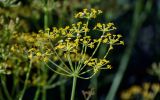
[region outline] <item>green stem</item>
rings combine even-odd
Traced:
[[[32,60],[31,58],[29,68],[27,73],[26,76],[26,77],[23,89],[20,95],[19,100],[23,100],[22,99],[27,88],[27,82],[29,78],[31,70],[32,64]]]
[[[53,65],[57,67],[61,70],[68,74],[70,74],[70,72],[66,71],[68,70],[62,69],[64,68],[60,66],[55,63],[51,60],[49,58],[49,60]]]
[[[43,88],[42,95],[42,100],[46,100],[46,90],[47,89]]]
[[[71,99],[69,100],[74,100],[75,95],[75,91],[76,87],[77,77],[75,76],[74,75],[73,80],[72,88]]]
[[[2,93],[1,88],[0,89],[0,100],[5,100]]]
[[[19,79],[15,77],[18,75],[13,75],[14,80],[13,83],[13,88],[11,94],[13,96],[17,88],[18,80]]]
[[[82,66],[83,67],[80,66],[78,70],[80,69],[80,71],[79,72],[83,70],[87,64],[92,58],[98,49],[101,43],[101,41],[97,43],[99,44],[97,46],[90,57],[87,63]]]
[[[80,69],[79,73],[81,71],[82,71],[87,64],[92,58],[97,51],[102,41],[99,41],[95,49],[90,57],[89,56],[88,62],[81,67],[82,66],[79,67]],[[104,30],[102,36],[106,33],[105,32]],[[79,70],[79,69],[78,68],[78,70]]]
[[[56,79],[57,75],[58,74],[53,73],[52,77],[49,79],[48,84],[50,84]]]
[[[5,77],[2,77],[1,75],[1,80],[3,89],[6,96],[8,100],[12,100],[12,99],[8,91],[5,81]]]
[[[87,49],[87,48],[88,47],[83,44],[82,48],[81,55],[85,54]],[[77,69],[79,69],[81,67],[83,60],[84,59],[80,59],[78,63]],[[86,23],[86,27],[88,28],[89,20],[89,18]],[[87,32],[86,31],[84,37],[87,36]]]
[[[65,84],[64,83],[60,85],[60,94],[61,100],[65,100]]]
[[[132,49],[134,48],[134,45],[136,41],[136,36],[137,38],[138,31],[142,25],[147,16],[145,12],[146,11],[142,12],[141,8],[142,10],[141,6],[142,7],[143,0],[140,0],[136,2],[135,10],[134,15],[133,22],[133,26],[131,27],[133,27],[130,33],[130,37],[129,41],[130,40],[126,49],[123,56],[122,57],[119,68],[116,74],[115,75],[115,79],[114,77],[113,82],[111,86],[107,96],[106,95],[106,100],[114,100],[114,98],[116,94],[117,91],[122,79],[127,68],[128,62],[129,64],[130,57],[132,53]],[[150,0],[147,1],[150,2]]]
[[[48,17],[49,13],[47,7],[45,7],[44,12],[44,29],[48,28],[48,24],[49,20],[48,22],[49,17],[48,19],[49,15]]]
[[[40,87],[38,87],[35,94],[34,100],[38,100],[38,99],[40,92]]]
[[[67,56],[68,61],[72,71],[74,72],[74,68],[72,62],[70,55],[70,53],[68,53]]]
[[[95,76],[96,73],[93,73],[93,74],[87,77],[76,76],[78,77],[78,78],[87,80],[93,78],[91,77]]]
[[[58,54],[56,50],[54,48],[51,42],[50,43],[50,44],[54,52],[60,61],[64,66],[66,69],[66,71],[67,69],[70,73],[71,71],[65,63]]]
[[[98,80],[99,72],[98,74],[93,77],[95,78],[92,78],[90,82],[92,84],[90,84],[93,89],[94,89],[94,94],[96,95],[93,95],[93,100],[97,100],[98,99],[97,95],[98,87]],[[88,98],[88,100],[89,100],[89,99]]]
[[[55,70],[52,68],[46,63],[45,63],[48,68],[57,74],[63,75],[66,76],[71,77],[71,75],[70,74],[66,74]]]
[[[48,85],[44,87],[46,90],[55,88],[56,87],[60,85],[65,83],[66,81],[64,78],[63,80],[59,80],[59,81],[54,83],[50,85]]]
[[[111,49],[108,49],[108,50],[103,58],[106,58],[108,55]]]
[[[87,73],[94,70],[92,69],[94,68],[87,70],[80,73],[79,75],[82,75]]]
[[[20,72],[20,70],[17,70],[13,75],[13,80],[14,78],[13,84],[13,88],[11,94],[11,96],[14,96],[17,91],[19,91],[19,83],[20,79],[18,78],[17,78]],[[16,68],[18,68],[18,65],[16,65]],[[25,67],[26,67],[26,66],[25,65]]]

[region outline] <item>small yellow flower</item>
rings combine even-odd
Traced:
[[[111,65],[107,65],[107,69],[112,69],[112,66]]]
[[[37,51],[36,56],[42,56],[42,55],[39,51],[38,53]]]
[[[49,61],[48,57],[44,57],[43,60],[44,62],[48,62]]]

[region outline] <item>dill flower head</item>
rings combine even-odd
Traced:
[[[32,60],[32,62],[34,66],[38,66],[42,63],[43,63],[49,68],[56,73],[59,74],[70,77],[74,77],[75,76],[79,78],[85,79],[89,79],[91,78],[101,70],[104,69],[111,69],[110,61],[107,59],[108,55],[115,45],[124,45],[124,43],[121,39],[122,36],[119,34],[113,34],[112,31],[116,29],[115,25],[112,23],[108,23],[106,24],[97,22],[93,28],[89,27],[89,23],[90,19],[94,19],[95,18],[100,14],[103,12],[100,10],[93,9],[87,10],[89,9],[83,9],[83,11],[76,14],[75,13],[75,18],[82,18],[87,19],[89,20],[80,21],[71,25],[68,25],[64,27],[59,28],[55,27],[51,28],[52,29],[48,28],[44,30],[39,30],[39,32],[37,33],[29,33],[15,34],[13,35],[13,39],[17,41],[16,45],[11,47],[11,52],[23,55],[25,55],[25,59],[30,60]],[[96,58],[95,55],[99,48],[101,44],[105,44],[109,46],[108,47],[104,56],[100,58]],[[92,32],[93,34],[97,34],[100,36],[95,38],[94,38],[90,35],[88,35]],[[53,67],[50,66],[50,63],[53,64]],[[83,77],[87,75],[89,76],[87,77]],[[87,53],[90,52],[90,54]]]
[[[46,66],[56,73],[70,77],[76,76],[76,77],[84,79],[88,79],[92,77],[101,70],[104,69],[110,69],[112,68],[107,57],[109,53],[113,48],[114,50],[114,45],[124,45],[124,43],[121,39],[122,36],[120,34],[114,35],[111,31],[115,30],[116,28],[114,24],[112,23],[104,24],[99,22],[92,28],[89,27],[89,20],[84,21],[84,22],[80,21],[71,25],[66,26],[60,28],[54,27],[51,29],[47,28],[46,30],[40,30],[38,34],[34,34],[26,38],[31,38],[29,39],[23,39],[27,42],[31,42],[36,41],[32,44],[33,46],[29,50],[30,54],[29,59],[36,59],[34,60],[38,62],[40,61],[45,62]],[[83,11],[76,14],[75,13],[75,18],[93,19],[97,17],[98,15],[102,13],[102,11],[93,9],[87,10],[89,9],[83,9]],[[101,58],[95,58],[94,56],[96,53],[98,49],[101,44],[105,44],[108,45],[108,49],[106,50],[106,54]],[[101,37],[94,38],[88,34],[92,31],[95,34],[99,34],[100,36]],[[47,63],[51,63],[55,66],[54,67],[50,67]],[[92,50],[91,54],[87,54],[88,50],[92,49],[90,50]],[[84,74],[88,75],[92,75],[84,78]],[[62,66],[58,65],[60,64],[61,62]],[[60,63],[57,63],[57,61],[60,62]]]

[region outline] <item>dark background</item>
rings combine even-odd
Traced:
[[[105,98],[109,92],[109,91],[113,90],[111,87],[118,72],[123,76],[120,79],[119,84],[116,90],[115,100],[120,100],[120,95],[122,91],[127,89],[133,85],[141,85],[146,82],[155,83],[160,82],[157,76],[150,75],[148,71],[151,67],[154,62],[159,63],[160,61],[160,29],[159,31],[160,25],[160,0],[55,0],[56,3],[50,7],[51,9],[49,16],[49,20],[48,27],[58,26],[59,27],[64,26],[70,24],[74,22],[73,16],[75,12],[80,11],[84,8],[95,8],[100,9],[104,12],[97,20],[104,23],[110,22],[114,22],[117,28],[115,33],[122,34],[125,44],[124,46],[117,46],[112,52],[109,56],[113,67],[111,70],[102,70],[100,74],[90,80],[84,80],[78,79],[77,85],[77,89],[76,100],[83,100],[82,90],[87,90],[90,88],[95,88],[97,96],[93,96],[93,99],[101,100],[105,100]],[[23,32],[36,32],[41,29],[44,29],[44,13],[43,9],[44,5],[43,5],[37,0],[37,3],[33,3],[34,0],[18,0],[13,3],[14,4],[8,5],[3,4],[1,0],[1,4],[0,15],[5,15],[9,18],[14,18],[18,17],[26,24],[22,24],[18,31]],[[57,87],[48,91],[47,92],[47,100],[60,100],[60,94],[59,87]],[[28,89],[25,95],[24,100],[32,100],[34,93],[36,89],[35,87]],[[71,83],[72,82],[68,81],[65,84],[65,90],[66,100],[70,99]],[[102,45],[97,56],[101,55],[104,47]],[[20,1],[22,5],[17,8],[10,5],[17,5]]]

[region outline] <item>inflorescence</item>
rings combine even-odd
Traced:
[[[14,40],[18,41],[15,45],[10,46],[10,52],[14,52],[18,53],[27,54],[28,59],[32,60],[32,63],[38,64],[39,63],[44,62],[46,66],[56,73],[70,77],[76,76],[76,77],[84,79],[88,79],[95,75],[97,73],[102,69],[111,69],[111,65],[108,64],[110,63],[107,57],[109,52],[113,49],[114,49],[114,45],[124,45],[124,41],[120,40],[122,36],[120,34],[116,35],[110,32],[116,30],[116,26],[112,23],[102,24],[104,23],[99,23],[95,24],[93,28],[89,27],[89,22],[91,19],[95,19],[96,17],[102,13],[102,11],[93,9],[87,10],[89,9],[83,9],[83,11],[76,14],[75,13],[75,18],[84,19],[85,21],[83,22],[81,21],[73,24],[69,26],[65,26],[64,28],[60,28],[54,27],[52,29],[48,28],[44,30],[41,30],[37,33],[22,33],[24,34],[14,33],[13,36]],[[101,44],[105,44],[109,47],[108,48],[105,55],[101,58],[95,58],[94,56],[98,50]],[[90,33],[97,34],[100,36],[96,38],[92,38],[91,34],[89,35]],[[89,50],[93,52],[90,54],[86,53],[89,52],[86,50]],[[87,77],[85,76],[88,75]]]

